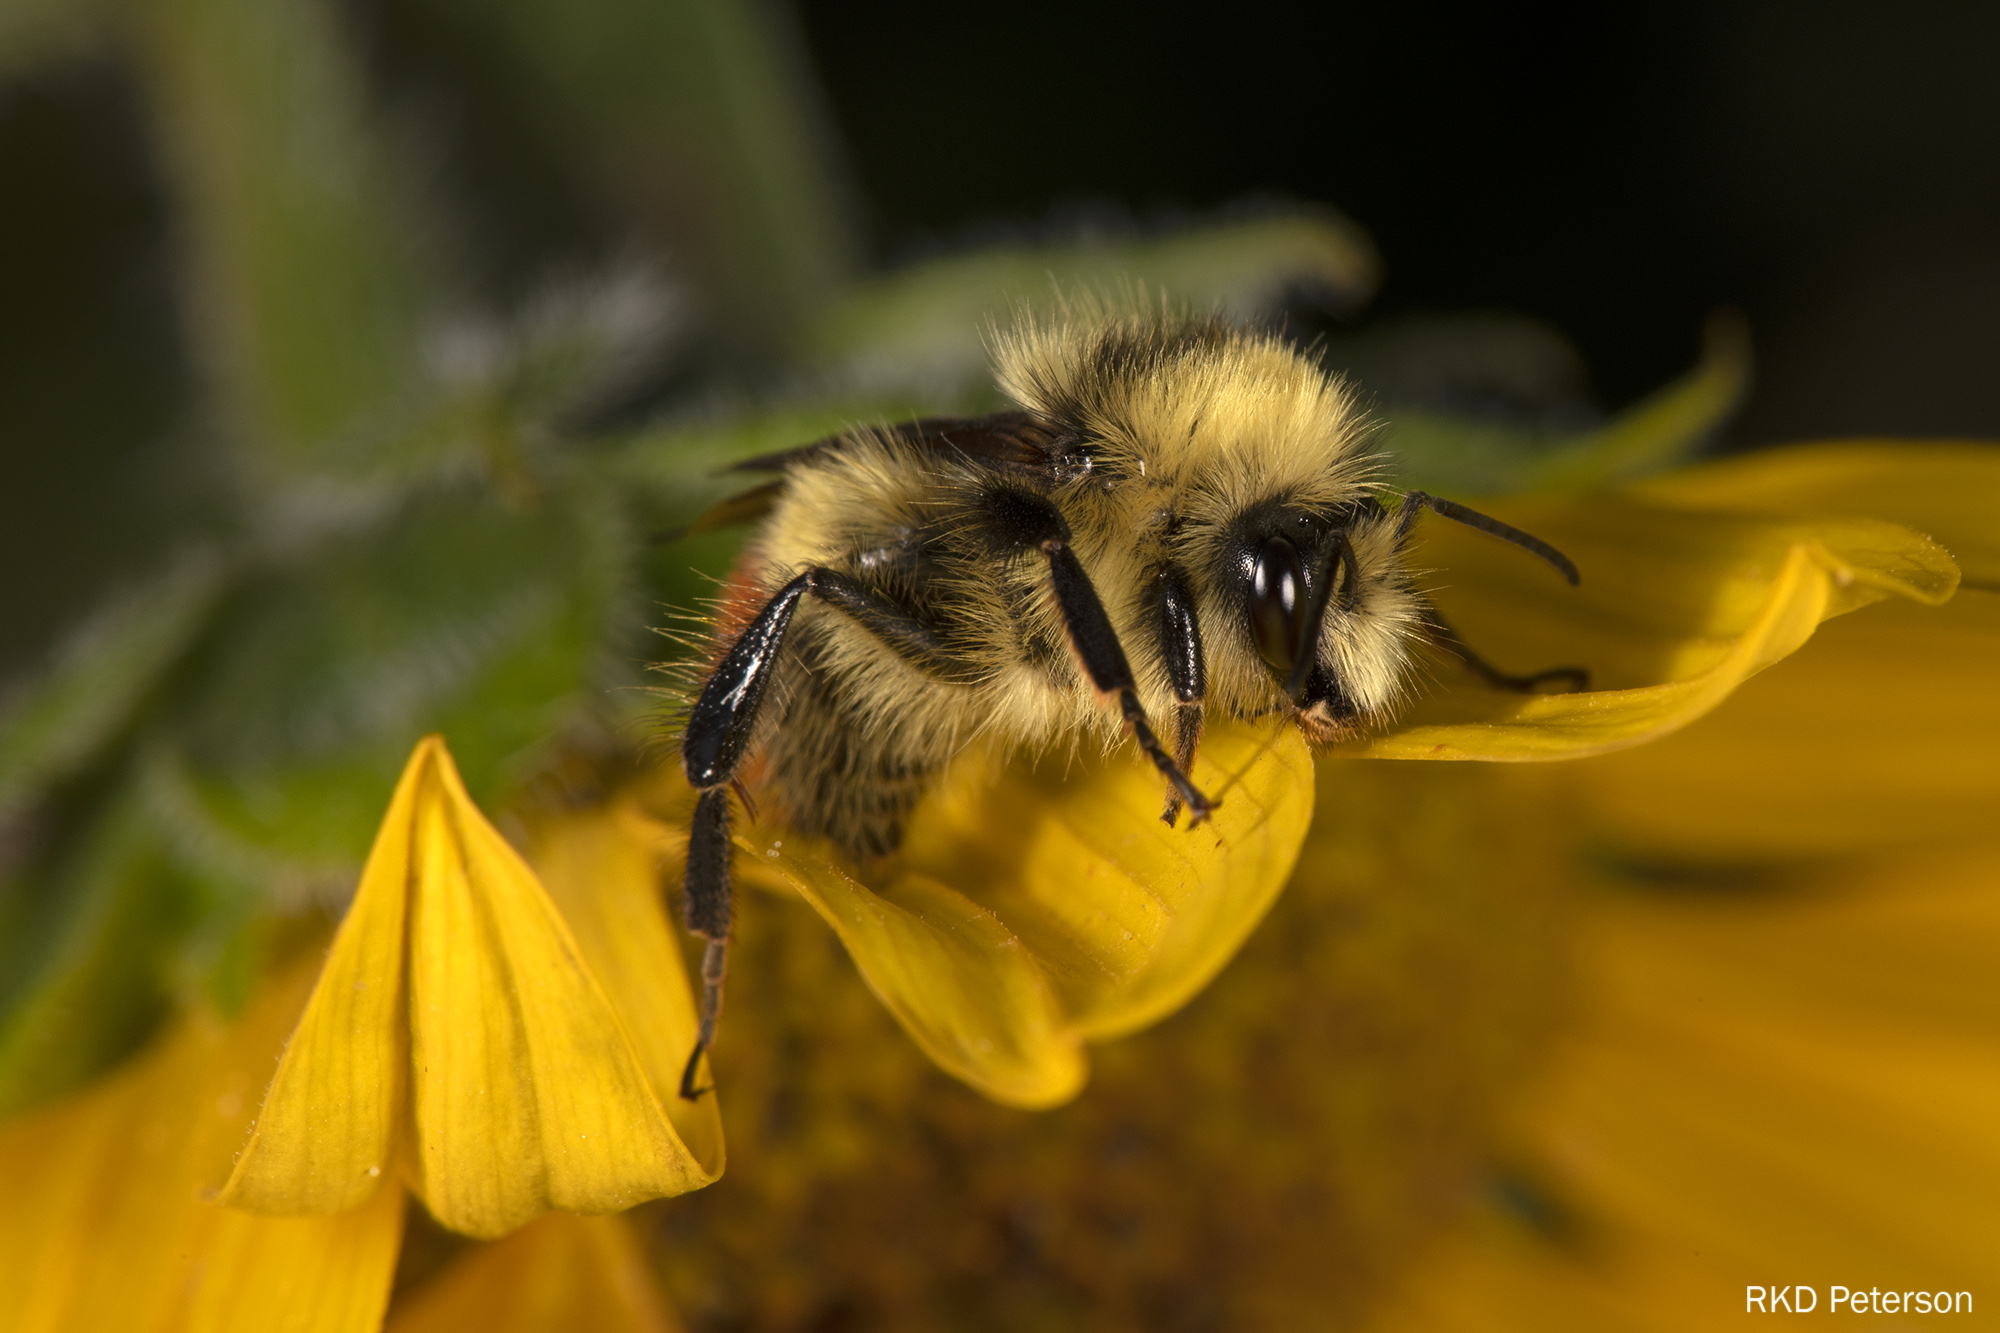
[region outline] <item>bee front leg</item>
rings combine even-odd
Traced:
[[[1137,744],[1192,812],[1191,828],[1205,821],[1216,805],[1193,785],[1182,766],[1160,745],[1139,699],[1136,680],[1106,610],[1070,543],[1070,530],[1060,511],[1045,497],[1009,487],[995,487],[980,495],[987,532],[1002,552],[1019,555],[1038,550],[1048,561],[1052,592],[1080,666],[1100,696],[1115,701]]]
[[[1204,654],[1194,597],[1184,572],[1169,564],[1157,576],[1160,648],[1177,700],[1174,722],[1174,757],[1183,773],[1190,771],[1201,735],[1206,685]],[[1178,789],[1170,789],[1161,819],[1172,828],[1183,804]]]
[[[1116,700],[1122,715],[1140,747],[1191,810],[1191,828],[1200,824],[1212,813],[1215,804],[1194,786],[1181,766],[1164,749],[1153,732],[1137,694],[1136,681],[1103,605],[1076,555],[1064,539],[1048,538],[1040,546],[1049,560],[1053,589],[1079,659],[1097,691]]]

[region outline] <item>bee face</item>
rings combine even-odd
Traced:
[[[1408,642],[1419,626],[1420,613],[1392,533],[1393,520],[1369,489],[1344,503],[1310,510],[1287,497],[1255,505],[1231,524],[1212,574],[1223,591],[1223,609],[1210,635],[1219,645],[1232,640],[1239,646],[1237,671],[1222,670],[1218,702],[1227,699],[1240,712],[1289,710],[1314,740],[1326,740],[1352,730],[1392,707],[1407,674]]]

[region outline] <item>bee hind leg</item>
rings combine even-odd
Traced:
[[[784,637],[800,599],[811,589],[810,570],[787,583],[770,600],[723,655],[690,712],[682,744],[683,765],[689,782],[699,793],[691,826],[684,882],[683,914],[688,931],[705,939],[698,1037],[681,1077],[679,1096],[692,1101],[709,1089],[694,1086],[700,1059],[712,1045],[721,1006],[727,947],[733,913],[729,797],[755,725]]]
[[[684,916],[687,929],[705,940],[702,970],[702,992],[697,1040],[689,1056],[680,1081],[679,1096],[692,1101],[710,1089],[694,1087],[701,1056],[712,1046],[721,1008],[732,907],[729,786],[720,786],[700,793],[691,827],[684,891]]]
[[[683,765],[690,783],[699,793],[690,831],[683,906],[686,929],[705,940],[699,1033],[680,1080],[679,1096],[693,1101],[709,1089],[694,1086],[702,1055],[712,1047],[722,1002],[728,943],[733,915],[729,795],[732,789],[751,805],[736,775],[754,736],[764,697],[798,603],[807,594],[853,619],[913,665],[947,678],[957,668],[931,627],[845,573],[812,566],[778,590],[722,656],[690,712],[682,744]]]

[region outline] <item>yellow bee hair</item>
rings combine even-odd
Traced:
[[[1033,489],[1062,513],[1073,547],[1130,661],[1147,716],[1166,720],[1181,708],[1158,637],[1156,577],[1168,565],[1187,571],[1208,668],[1206,705],[1236,716],[1293,713],[1313,737],[1326,738],[1391,710],[1408,680],[1409,642],[1422,631],[1423,607],[1402,565],[1394,516],[1375,501],[1375,462],[1365,451],[1365,425],[1345,387],[1280,338],[1182,314],[1072,312],[1048,322],[1024,318],[994,339],[997,382],[1019,407],[1016,434],[1050,460],[1034,477],[911,428],[860,428],[784,459],[784,486],[738,569],[726,622],[735,625],[804,570],[837,570],[938,630],[939,659],[917,660],[833,605],[801,601],[754,745],[764,760],[745,771],[798,825],[866,853],[893,849],[904,815],[947,761],[975,737],[991,736],[1010,749],[1093,735],[1111,746],[1127,729],[1078,664],[1045,564],[1031,552],[1002,552],[980,536],[994,478]],[[1245,521],[1281,512],[1341,523],[1353,555],[1342,602],[1320,624],[1316,651],[1339,683],[1343,707],[1297,705],[1251,642],[1234,570]]]

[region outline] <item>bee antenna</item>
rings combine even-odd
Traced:
[[[1398,516],[1398,539],[1406,535],[1420,510],[1427,508],[1443,517],[1490,534],[1523,548],[1538,556],[1562,573],[1571,586],[1580,584],[1580,574],[1573,562],[1553,546],[1517,528],[1449,500],[1413,490],[1405,494]]]

